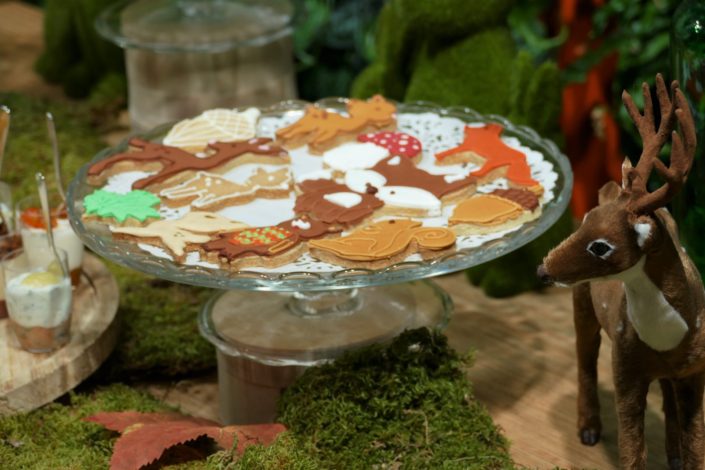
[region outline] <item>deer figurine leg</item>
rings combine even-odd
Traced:
[[[649,381],[639,374],[624,366],[625,353],[621,353],[618,343],[613,348],[613,375],[615,386],[615,395],[618,423],[618,439],[621,468],[633,470],[646,469],[646,451],[644,435],[644,418],[646,406],[646,398],[649,386]],[[639,365],[638,358],[631,358],[636,362],[628,361]]]
[[[588,284],[580,284],[573,289],[574,320],[576,335],[576,344],[578,368],[578,432],[582,444],[592,446],[599,442],[601,431],[601,422],[599,412],[599,402],[597,390],[597,363],[601,339],[600,333],[601,328],[596,317],[590,293],[590,288]]]
[[[683,469],[699,469],[703,467],[703,460],[705,453],[705,424],[703,420],[703,392],[705,384],[705,374],[698,375],[673,381],[678,409],[683,465]]]
[[[668,462],[670,470],[681,470],[683,463],[681,452],[681,437],[680,439],[681,430],[678,415],[678,410],[674,385],[672,380],[666,379],[660,379],[659,381],[662,392],[663,400],[663,410],[665,419],[666,435],[666,441],[665,445]]]

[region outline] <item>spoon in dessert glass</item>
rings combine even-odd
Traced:
[[[0,104],[0,173],[2,170],[4,158],[11,119],[11,110],[6,106]],[[7,234],[11,229],[11,218],[7,217],[8,210],[7,212],[0,209],[0,234]],[[11,194],[9,185],[3,182],[0,182],[0,192],[6,200],[2,201],[10,206],[11,206],[10,195]]]
[[[10,109],[6,106],[0,104],[0,173],[2,169],[2,164],[4,159],[5,151],[10,125],[11,117],[11,113]]]
[[[54,169],[55,171],[55,176],[58,190],[64,205],[66,202],[66,197],[63,180],[60,158],[60,154],[54,118],[51,112],[46,112],[46,118],[47,128],[52,147]]]
[[[53,236],[53,231],[51,221],[51,216],[48,193],[45,177],[40,171],[34,176],[37,182],[40,202],[46,230],[49,246],[65,277],[69,277],[68,267],[64,265],[61,258],[58,253]]]

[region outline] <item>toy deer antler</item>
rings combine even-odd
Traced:
[[[662,76],[659,73],[656,77],[656,89],[661,115],[660,125],[656,128],[651,93],[648,84],[644,83],[642,89],[644,100],[644,114],[640,114],[631,96],[625,90],[622,94],[622,100],[643,141],[643,149],[636,168],[627,168],[624,177],[624,190],[630,195],[629,209],[637,214],[650,213],[666,205],[681,188],[691,167],[696,143],[694,120],[687,102],[676,81],[672,82],[671,89],[674,95],[675,105],[671,100]],[[666,183],[650,194],[647,190],[647,182],[654,168]],[[659,157],[660,151],[668,139],[670,133],[672,141],[670,166],[666,167]],[[683,138],[673,129],[676,121],[680,124]]]
[[[700,275],[680,244],[672,217],[662,208],[681,190],[691,167],[696,145],[695,125],[687,102],[676,81],[671,84],[672,97],[659,74],[656,78],[656,89],[661,121],[656,128],[652,98],[647,84],[643,84],[644,110],[642,115],[627,92],[623,92],[623,101],[643,140],[643,150],[636,168],[625,161],[622,188],[612,181],[600,190],[600,205],[588,212],[579,229],[546,256],[537,273],[544,281],[574,286],[573,293],[578,363],[578,428],[581,441],[588,446],[597,443],[601,432],[596,365],[603,328],[613,342],[612,355],[621,467],[632,469],[645,469],[644,414],[649,383],[658,378],[663,393],[667,440],[666,451],[671,468],[688,469],[702,468],[705,454],[705,424],[703,420],[703,397],[705,382],[705,295]],[[647,190],[648,178],[655,169],[665,182],[653,192]],[[670,162],[668,166],[659,159],[660,151],[671,136]],[[678,123],[681,133],[674,130]]]

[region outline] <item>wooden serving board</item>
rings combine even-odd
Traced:
[[[114,348],[117,336],[117,325],[115,318],[119,301],[119,290],[116,280],[103,263],[96,257],[87,253],[84,262],[84,269],[95,285],[95,292],[84,276],[74,295],[70,343],[53,353],[35,354],[20,350],[6,320],[0,320],[0,415],[6,415],[32,410],[52,401],[73,388],[95,371]]]

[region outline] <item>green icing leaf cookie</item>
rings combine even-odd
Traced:
[[[158,212],[153,206],[160,203],[160,198],[149,192],[141,190],[134,190],[124,194],[115,193],[107,191],[101,189],[94,192],[84,198],[84,206],[86,214],[99,216],[105,218],[113,218],[121,223],[130,217],[142,222],[149,218],[161,218]]]

